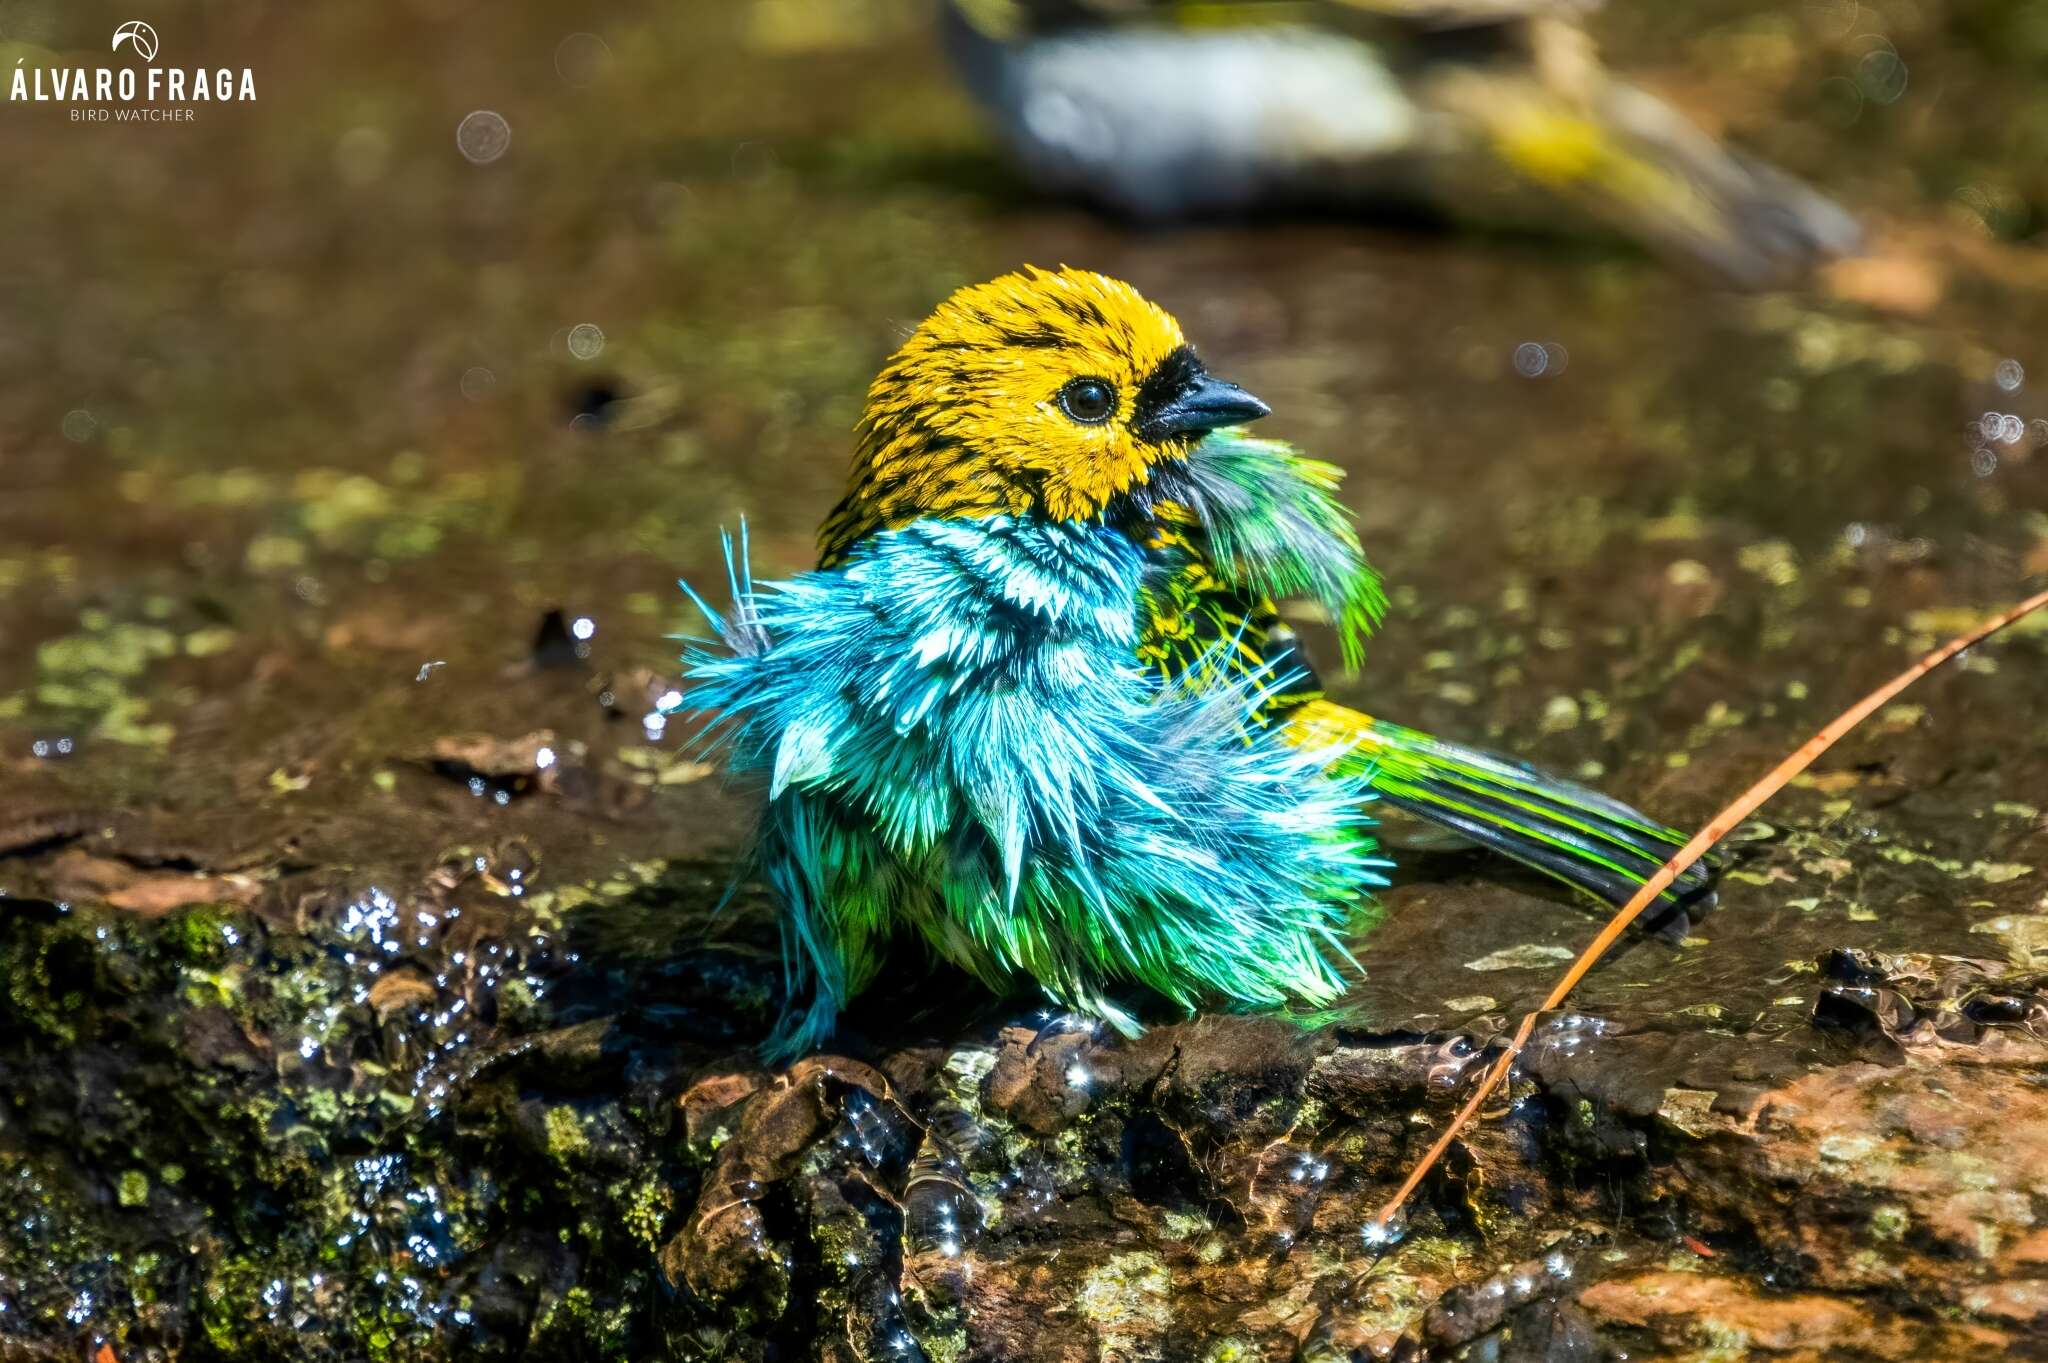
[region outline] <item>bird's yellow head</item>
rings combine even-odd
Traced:
[[[868,532],[920,519],[1036,515],[1063,521],[1097,518],[1149,480],[1160,463],[1183,459],[1206,432],[1266,415],[1267,407],[1241,389],[1206,375],[1174,319],[1124,283],[1086,271],[1026,269],[952,294],[903,344],[872,383],[861,420],[850,490],[821,530],[821,547],[828,566]]]

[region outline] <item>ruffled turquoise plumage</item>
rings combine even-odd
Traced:
[[[844,1005],[873,981],[893,940],[912,936],[995,987],[1034,978],[1060,1005],[1134,1028],[1120,997],[1139,986],[1187,1008],[1328,1005],[1342,992],[1347,939],[1374,918],[1369,891],[1382,880],[1363,807],[1375,795],[1600,896],[1623,900],[1682,839],[1620,803],[1509,760],[1392,725],[1323,699],[1275,603],[1296,596],[1321,604],[1354,662],[1385,601],[1337,492],[1338,470],[1237,428],[1266,406],[1204,371],[1173,319],[1113,279],[1066,270],[1022,273],[956,293],[904,343],[869,390],[850,491],[824,522],[820,569],[756,590],[742,549],[730,566],[736,603],[729,618],[706,607],[720,640],[687,653],[683,707],[701,712],[732,770],[762,785],[759,867],[780,898],[790,1006],[767,1051],[785,1058],[823,1042]],[[1706,892],[1709,874],[1696,868],[1670,894],[1674,904]]]
[[[759,862],[782,903],[790,996],[810,1002],[788,1017],[766,1049],[784,1058],[822,1042],[842,1005],[870,983],[892,938],[911,932],[994,987],[1034,977],[1061,1006],[1132,1026],[1114,991],[1136,983],[1190,1008],[1206,1000],[1250,1008],[1333,1001],[1344,989],[1338,966],[1381,878],[1364,817],[1365,782],[1324,774],[1332,754],[1245,736],[1247,717],[1284,677],[1254,674],[1199,694],[1163,684],[1137,666],[1138,590],[1148,556],[1122,529],[1000,517],[918,521],[865,538],[840,565],[753,590],[736,571],[734,614],[713,619],[725,646],[687,654],[688,706],[710,712],[729,767],[767,783]]]

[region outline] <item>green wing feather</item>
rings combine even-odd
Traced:
[[[1142,589],[1140,659],[1166,680],[1197,688],[1264,677],[1260,718],[1272,718],[1320,694],[1313,672],[1275,606],[1278,601],[1305,598],[1319,604],[1337,632],[1346,667],[1360,663],[1365,641],[1385,611],[1385,598],[1378,576],[1365,561],[1351,516],[1336,495],[1343,474],[1336,466],[1303,457],[1289,446],[1233,429],[1212,433],[1170,477],[1162,477],[1149,548],[1154,566]]]

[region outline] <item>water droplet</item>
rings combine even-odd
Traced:
[[[491,395],[496,385],[495,374],[489,369],[477,365],[466,370],[459,380],[459,389],[463,396],[471,402],[481,402]]]
[[[1859,62],[1856,69],[1856,83],[1864,95],[1876,104],[1890,104],[1903,96],[1908,84],[1908,68],[1897,52],[1887,47],[1869,52]]]
[[[1861,15],[1860,0],[1809,0],[1806,8],[1816,28],[1832,39],[1845,38],[1854,31]]]
[[[1999,362],[1994,371],[1994,380],[2000,389],[2007,392],[2017,391],[2023,385],[2025,373],[2023,366],[2016,360],[2008,358]]]
[[[1827,124],[1842,128],[1850,127],[1860,120],[1867,100],[1856,82],[1841,76],[1832,76],[1822,81],[1817,90],[1819,115]]]
[[[91,413],[83,409],[72,409],[63,417],[60,428],[63,437],[72,443],[81,444],[91,439],[97,430],[98,423]]]
[[[1546,346],[1532,341],[1519,344],[1513,354],[1513,363],[1517,372],[1528,379],[1542,376],[1549,367],[1550,359]]]
[[[585,322],[575,326],[568,332],[567,347],[574,358],[587,361],[595,358],[604,350],[605,338],[603,331],[596,324]]]
[[[474,164],[489,164],[501,158],[509,148],[512,134],[508,122],[494,111],[476,110],[465,116],[458,127],[456,141],[461,154]]]
[[[572,87],[583,88],[594,83],[608,72],[612,59],[611,50],[600,36],[586,32],[571,33],[558,44],[554,54],[554,65],[559,77]]]

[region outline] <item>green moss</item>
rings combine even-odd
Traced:
[[[170,919],[165,941],[185,960],[192,963],[215,964],[227,958],[231,949],[230,932],[239,938],[243,931],[230,923],[229,913],[216,906],[195,906]]]
[[[200,658],[211,657],[227,651],[235,645],[240,636],[232,629],[218,626],[198,630],[185,635],[182,642],[183,653],[190,657]]]
[[[1162,1330],[1170,1319],[1171,1279],[1164,1259],[1155,1253],[1140,1251],[1116,1255],[1085,1275],[1073,1302],[1076,1312],[1106,1333],[1123,1334],[1137,1329]]]
[[[117,1199],[120,1206],[127,1208],[139,1208],[147,1205],[150,1191],[150,1181],[147,1175],[139,1170],[128,1170],[120,1176],[117,1186]]]
[[[1709,1317],[1701,1317],[1697,1323],[1697,1331],[1702,1340],[1709,1348],[1729,1351],[1735,1356],[1742,1356],[1747,1349],[1750,1341],[1747,1331],[1736,1325]]]
[[[548,1108],[543,1116],[548,1154],[558,1164],[566,1166],[589,1151],[589,1140],[578,1114],[573,1107],[564,1104]]]
[[[62,945],[75,931],[75,924],[61,924],[46,932],[17,939],[0,959],[0,980],[4,982],[12,1014],[45,1036],[65,1046],[77,1043],[86,1000],[82,991],[57,987],[52,966],[52,953],[62,951],[75,956],[77,950]]]
[[[970,1338],[964,1327],[919,1330],[917,1338],[926,1358],[932,1363],[959,1363],[970,1354]]]
[[[311,1121],[323,1126],[333,1125],[341,1116],[341,1099],[334,1091],[322,1088],[313,1090],[306,1094],[301,1104],[302,1110]]]
[[[221,1355],[232,1358],[244,1357],[250,1345],[250,1330],[263,1316],[261,1292],[272,1276],[258,1260],[230,1255],[214,1261],[206,1275],[199,1297],[199,1323],[206,1338]]]
[[[643,1247],[652,1250],[660,1247],[664,1222],[674,1203],[673,1191],[659,1175],[651,1175],[629,1185],[615,1185],[610,1191],[612,1199],[623,1207],[621,1220],[630,1235]]]
[[[632,1312],[622,1303],[638,1295],[642,1286],[638,1275],[630,1275],[621,1286],[620,1301],[602,1305],[590,1291],[581,1286],[572,1287],[558,1299],[544,1306],[535,1319],[532,1336],[534,1357],[595,1357],[610,1363],[622,1363],[631,1356]]]
[[[105,623],[102,628],[49,640],[38,647],[36,657],[39,671],[47,678],[138,677],[152,662],[174,655],[178,650],[177,637],[169,630],[150,625]]]

